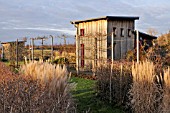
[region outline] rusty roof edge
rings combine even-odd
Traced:
[[[1,42],[1,44],[14,43],[16,43],[16,41],[13,41],[9,42]],[[18,43],[25,42],[27,41],[18,41]]]
[[[107,19],[111,20],[110,19],[112,20],[117,19],[123,20],[121,19],[126,20],[126,19],[129,20],[139,20],[139,17],[135,17],[134,15],[134,17],[130,16],[102,16],[104,17],[94,18],[82,20],[70,21],[71,24],[75,24],[83,22],[91,21],[96,20]]]

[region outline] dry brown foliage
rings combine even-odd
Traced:
[[[119,106],[120,105],[125,105],[128,100],[128,92],[132,83],[131,68],[129,68],[131,65],[131,63],[123,62],[114,62],[113,66],[112,75],[111,74],[111,64],[107,64],[101,65],[97,68],[97,73],[96,73],[98,80],[97,78],[97,82],[96,86],[98,95],[102,100],[109,102],[109,99],[111,99],[111,103]],[[111,98],[110,95],[110,74],[111,76]]]
[[[99,97],[103,100],[109,102],[110,99],[112,99],[111,102],[117,105],[124,105],[124,102],[128,108],[125,112],[144,113],[170,113],[170,68],[166,69],[164,69],[156,64],[150,61],[143,61],[139,63],[128,64],[124,62],[122,63],[114,63],[112,72],[112,76],[111,73],[111,66],[110,64],[102,65],[97,69],[97,92]],[[111,91],[110,88],[110,74],[111,76]],[[129,67],[133,67],[130,70]],[[122,64],[122,69],[121,67]]]
[[[163,102],[162,100],[163,104],[162,111],[164,113],[170,113],[170,68],[169,68],[165,70],[164,71],[164,82],[163,97]]]
[[[157,78],[155,72],[155,67],[153,63],[148,61],[143,61],[145,62],[135,63],[132,66],[132,68],[133,84],[130,90],[131,103],[133,112],[138,113],[160,113],[161,105],[161,94],[159,84],[157,84],[156,79]]]
[[[9,113],[9,112],[20,113],[59,113],[72,112],[76,112],[73,101],[72,96],[70,92],[72,85],[68,83],[69,77],[66,75],[68,75],[67,71],[65,67],[55,66],[48,63],[38,62],[31,62],[31,63],[24,65],[21,68],[21,74],[17,76],[9,76],[9,80],[5,79],[1,79],[0,86],[0,112]]]
[[[7,67],[4,63],[0,62],[0,81],[5,80],[9,80],[18,75],[14,74],[16,73],[11,72],[9,67]]]

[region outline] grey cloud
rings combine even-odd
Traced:
[[[167,0],[162,1],[154,0],[145,1],[141,0],[116,0],[112,1],[108,0],[89,0],[91,1],[83,0],[69,0],[65,1],[61,0],[32,0],[28,1],[22,0],[0,0],[0,16],[1,14],[0,22],[0,40],[6,40],[1,37],[11,37],[13,40],[17,37],[31,36],[31,37],[39,35],[50,35],[48,34],[56,35],[60,33],[67,33],[74,34],[75,30],[74,26],[70,24],[70,20],[77,20],[90,18],[104,16],[109,15],[138,16],[141,18],[136,23],[137,29],[145,31],[149,28],[153,27],[157,29],[161,32],[169,30],[168,26],[170,26],[169,20],[170,16],[169,14],[170,10],[170,2]]]

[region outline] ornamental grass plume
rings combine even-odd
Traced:
[[[164,70],[164,78],[163,76],[164,81],[163,94],[163,100],[162,103],[163,101],[162,109],[162,113],[169,113],[170,111],[170,69],[168,66],[168,69]]]
[[[46,62],[33,62],[27,63],[21,67],[20,71],[20,75],[12,77],[12,79],[7,80],[5,79],[0,82],[0,112],[7,112],[21,113],[19,112],[26,113],[72,113],[76,112],[75,104],[74,104],[70,90],[75,85],[69,83],[69,78],[67,70],[65,66],[62,67],[58,65],[57,66]]]
[[[153,62],[147,61],[142,61],[144,62],[137,63],[133,63],[132,68],[133,84],[130,90],[130,94],[131,102],[132,111],[136,113],[159,113],[160,111],[159,106],[161,98],[161,94],[159,88],[160,88],[158,83],[157,85],[157,82],[155,82],[156,78],[155,70],[155,66],[154,66]]]
[[[69,83],[70,76],[68,74],[66,66],[54,65],[47,62],[37,61],[39,62],[33,61],[35,62],[29,62],[31,63],[22,66],[21,71],[25,77],[29,77],[33,80],[37,80],[41,85],[44,89],[47,96],[48,94],[48,98],[50,98],[54,100],[52,101],[51,99],[51,105],[50,111],[60,111],[60,112],[64,110],[64,112],[68,111],[69,109],[70,113],[74,107],[72,97],[70,92],[71,88],[75,87],[75,84],[73,83]],[[47,105],[49,104],[48,102]],[[44,101],[46,101],[45,99]]]

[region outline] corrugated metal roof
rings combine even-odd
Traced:
[[[76,24],[89,21],[102,20],[102,19],[107,20],[138,20],[139,18],[140,17],[135,17],[121,16],[103,16],[105,17],[94,18],[83,20],[71,21],[72,24]]]

